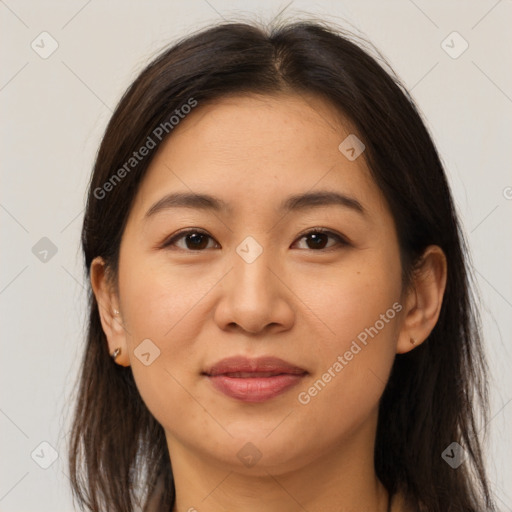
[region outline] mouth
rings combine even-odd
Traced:
[[[216,390],[231,398],[241,401],[257,403],[269,400],[287,391],[298,384],[309,373],[304,369],[277,358],[271,357],[265,357],[253,359],[241,356],[225,359],[215,364],[203,374]]]

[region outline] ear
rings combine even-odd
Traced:
[[[97,303],[102,327],[107,339],[109,352],[111,355],[117,348],[121,349],[120,353],[116,358],[115,362],[123,366],[129,366],[128,348],[126,336],[126,332],[122,318],[122,312],[117,294],[109,276],[105,262],[102,257],[97,257],[92,261],[90,269],[90,276],[91,284]]]
[[[446,285],[447,275],[447,266],[446,257],[441,248],[435,245],[427,246],[413,273],[412,280],[406,293],[404,317],[397,343],[397,353],[404,353],[408,352],[425,341],[435,326],[439,317]]]

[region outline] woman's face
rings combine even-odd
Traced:
[[[187,452],[225,467],[256,473],[271,469],[274,474],[296,468],[342,447],[365,445],[371,455],[379,401],[393,362],[402,321],[402,290],[399,248],[393,219],[378,187],[372,180],[364,159],[352,137],[339,146],[352,132],[349,124],[342,123],[332,107],[317,98],[296,96],[239,96],[196,107],[176,128],[158,152],[139,189],[121,243],[118,282],[120,314],[126,330],[126,352],[142,399],[165,430],[171,453]],[[211,196],[211,200],[189,198],[193,194]],[[280,358],[280,362],[259,358]]]

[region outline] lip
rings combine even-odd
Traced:
[[[281,394],[298,384],[307,373],[304,369],[291,364],[281,359],[273,357],[263,357],[252,359],[242,356],[237,356],[224,359],[215,364],[207,371],[203,372],[215,389],[232,398],[246,402],[263,402]]]

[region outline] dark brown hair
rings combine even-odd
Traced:
[[[202,30],[167,49],[143,70],[121,99],[109,123],[99,149],[91,181],[82,234],[83,251],[88,275],[93,258],[103,256],[115,281],[121,237],[137,190],[161,141],[147,157],[123,174],[122,180],[112,182],[113,176],[174,112],[193,98],[199,105],[230,94],[275,93],[315,94],[331,104],[352,123],[366,147],[364,156],[375,181],[383,193],[393,215],[399,238],[405,284],[423,250],[432,243],[441,247],[448,261],[448,278],[440,318],[426,342],[405,355],[397,355],[390,378],[381,400],[375,450],[376,473],[390,493],[404,492],[422,512],[471,512],[495,510],[486,478],[478,433],[478,411],[485,422],[487,392],[479,323],[468,270],[467,251],[440,158],[415,105],[397,78],[349,35],[320,22],[297,22],[265,28],[253,24],[227,23]],[[144,505],[158,481],[163,488],[157,510],[170,511],[174,500],[174,486],[169,455],[163,429],[147,409],[136,388],[131,368],[118,366],[110,358],[94,295],[89,291],[90,308],[88,330],[70,446],[70,468],[74,494],[82,509],[130,512]],[[458,469],[452,469],[441,457],[442,452],[454,441],[462,445],[469,457]]]

